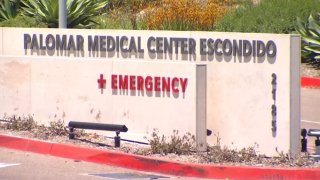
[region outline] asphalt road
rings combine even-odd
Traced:
[[[301,95],[301,127],[304,128],[310,129],[311,128],[319,128],[320,130],[320,89],[314,89],[302,88]]]
[[[306,128],[307,130],[312,129],[320,129],[320,89],[301,88],[301,128]],[[308,137],[308,152],[312,153],[315,149],[315,144],[314,142],[315,138],[311,137],[312,138]]]
[[[131,179],[134,177],[140,179],[149,179],[152,177],[161,177],[159,176],[153,175],[139,172],[121,168],[104,165],[85,162],[78,161],[56,157],[45,155],[31,153],[2,148],[0,148],[0,179],[7,180],[58,180],[72,180],[74,179],[79,180],[98,179]],[[102,177],[110,175],[108,177]]]
[[[13,180],[35,180],[39,179],[54,180],[58,179],[61,180],[67,180],[74,179],[78,180],[99,179],[163,179],[179,179],[179,177],[172,177],[165,175],[161,175],[144,172],[135,171],[121,168],[98,164],[78,161],[44,155],[25,152],[2,148],[0,148],[0,179]],[[303,88],[301,91],[301,128],[311,129],[309,128],[320,129],[320,89],[311,89]],[[308,148],[311,152],[314,148],[314,138],[309,138]],[[191,178],[188,180],[195,179],[196,178]],[[185,177],[180,179],[186,179]]]
[[[161,180],[170,179],[187,179],[185,178],[173,177],[166,175],[161,175],[152,173],[136,171],[122,168],[116,167],[73,160],[56,157],[45,155],[26,152],[3,148],[0,148],[0,179],[3,180],[99,180],[99,179],[103,180],[132,179],[136,180],[157,179]],[[197,180],[197,178],[187,178],[189,180]]]
[[[0,179],[3,180],[120,180],[118,179],[127,180],[146,180],[150,179],[167,180],[175,180],[179,179],[188,180],[201,180],[197,178],[174,177],[167,175],[162,175],[154,173],[137,171],[116,167],[105,165],[73,160],[46,155],[14,150],[5,148],[0,148]]]

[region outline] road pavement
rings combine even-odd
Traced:
[[[312,128],[319,128],[320,130],[320,89],[314,89],[306,88],[302,88],[301,95],[301,127],[309,129]]]
[[[72,179],[81,180],[85,180],[112,179],[131,179],[134,177],[140,179],[157,178],[163,177],[164,178],[169,176],[161,176],[149,174],[121,168],[98,164],[90,163],[56,157],[45,155],[26,152],[13,150],[10,149],[0,148],[0,179],[15,180],[58,180],[74,180]],[[110,176],[108,178],[103,176]]]
[[[179,179],[188,180],[201,180],[198,178],[175,177],[168,175],[164,175],[153,173],[130,170],[128,169],[99,164],[92,163],[62,158],[46,155],[14,150],[5,148],[0,148],[0,179],[3,180],[120,180],[118,179],[127,180],[133,179],[136,180],[159,179],[157,180],[175,180]]]
[[[320,89],[302,88],[301,91],[301,128],[306,128],[307,130],[312,129],[320,129]],[[314,137],[308,137],[308,152],[314,152],[315,148]]]

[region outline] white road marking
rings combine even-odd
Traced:
[[[300,121],[302,122],[315,124],[319,124],[320,126],[320,122],[316,121],[302,120]]]
[[[0,163],[0,168],[2,168],[12,166],[21,165],[19,164],[10,164],[4,163]]]

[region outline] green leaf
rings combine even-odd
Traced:
[[[302,40],[305,42],[311,44],[309,43],[313,44],[311,43],[316,44],[320,44],[320,39],[318,38],[306,37],[302,37]]]
[[[0,3],[0,19],[1,21],[6,20],[8,20],[16,17],[18,13],[18,6],[19,0],[11,0],[13,1],[7,0],[2,0]]]
[[[320,54],[320,50],[318,46],[318,48],[309,46],[305,46],[304,48],[309,51],[319,54]]]
[[[308,20],[310,28],[311,29],[315,30],[317,33],[318,34],[320,34],[320,29],[319,22],[317,22],[313,16],[314,15],[310,15]]]
[[[312,35],[312,36],[316,38],[320,38],[320,35],[318,31],[313,29],[308,29],[308,33]]]
[[[71,28],[79,25],[83,25],[85,26],[93,22],[92,18],[98,15],[98,12],[110,2],[107,0],[67,0],[67,21],[68,25],[67,26]],[[25,7],[22,8],[24,15],[29,16],[33,16],[48,24],[48,26],[53,27],[57,27],[58,23],[58,16],[59,12],[58,7],[58,0],[21,0]]]

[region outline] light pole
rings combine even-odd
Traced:
[[[68,0],[59,0],[59,28],[67,28],[67,10],[66,5],[67,7],[66,2]]]

